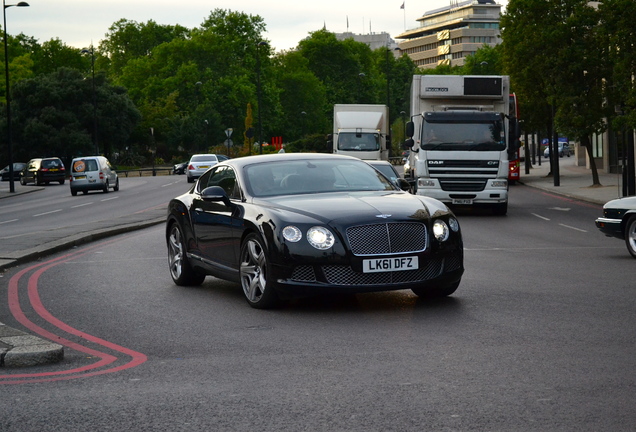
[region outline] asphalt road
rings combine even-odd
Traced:
[[[252,310],[245,302],[239,286],[209,277],[201,288],[175,287],[168,273],[163,227],[158,226],[86,245],[12,270],[3,275],[18,286],[16,301],[31,324],[28,330],[43,329],[66,344],[65,359],[58,364],[1,372],[0,431],[134,430],[214,431],[425,431],[566,431],[633,430],[636,420],[634,407],[636,352],[633,327],[633,261],[620,242],[608,242],[593,226],[600,206],[581,203],[522,186],[514,187],[508,217],[496,217],[487,212],[458,212],[464,236],[466,274],[454,297],[435,302],[421,301],[409,291],[298,300],[277,311]],[[7,303],[0,302],[0,316],[11,317]]]

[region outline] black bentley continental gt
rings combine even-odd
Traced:
[[[368,164],[356,158],[338,155],[288,153],[237,158],[218,163],[202,175],[189,192],[170,200],[166,228],[170,272],[175,284],[182,286],[202,284],[207,275],[239,283],[250,306],[261,309],[276,307],[289,298],[327,293],[355,293],[409,289],[419,296],[431,298],[451,295],[458,288],[463,272],[463,245],[459,223],[451,211],[440,201],[400,190],[394,183]]]

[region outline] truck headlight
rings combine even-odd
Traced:
[[[434,180],[426,179],[418,179],[418,187],[433,187],[435,186],[435,182]]]

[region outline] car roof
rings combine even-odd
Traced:
[[[224,164],[229,164],[238,168],[253,164],[283,161],[308,160],[330,159],[341,160],[354,160],[361,161],[360,159],[352,156],[338,155],[326,153],[276,153],[272,154],[254,155],[231,159],[221,162]]]

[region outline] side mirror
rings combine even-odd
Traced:
[[[411,138],[414,136],[414,123],[411,121],[410,121],[406,123],[405,135]]]
[[[229,206],[231,203],[228,197],[226,191],[222,187],[218,186],[211,186],[204,189],[201,193],[201,197],[204,201],[213,202],[217,202],[221,201]]]
[[[333,147],[333,134],[329,134],[326,136],[327,144],[327,150],[331,151]]]
[[[408,138],[402,145],[402,149],[405,150],[411,150],[414,144],[414,140],[412,138]]]
[[[411,187],[411,185],[408,181],[403,178],[399,177],[401,178],[396,179],[396,183],[399,188],[404,191],[410,191]]]

